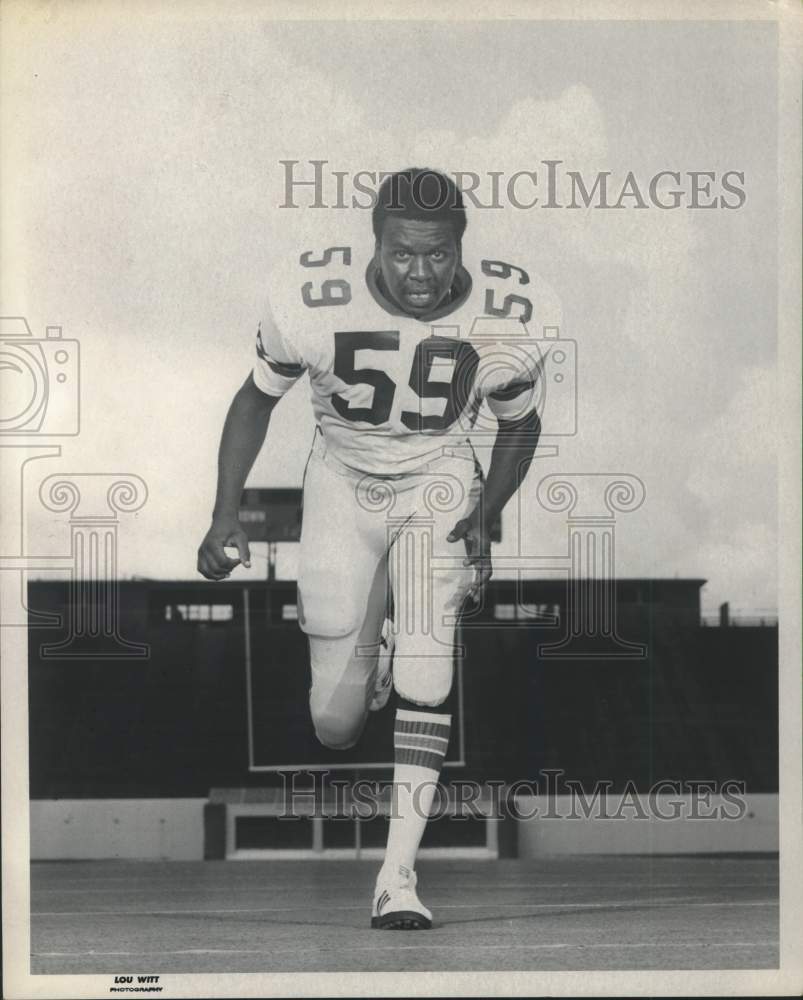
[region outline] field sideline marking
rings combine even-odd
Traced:
[[[510,884],[478,885],[473,886],[473,891],[491,892],[544,889],[635,888],[646,889],[685,889],[684,883],[613,882],[607,885],[597,882],[576,883],[572,882],[551,883],[545,882],[524,883],[516,881]],[[275,892],[284,886],[269,884],[256,886],[251,881],[242,885],[188,887],[169,887],[127,888],[127,893],[150,893],[159,894],[228,892],[234,894],[241,892]],[[101,888],[33,888],[31,892],[41,894],[63,893],[68,894],[90,894],[115,893],[119,891],[117,887]],[[751,882],[729,883],[697,883],[698,888],[722,891],[733,889],[767,887],[767,881],[758,879]],[[342,888],[340,883],[328,881],[308,884],[288,883],[287,886],[299,892],[317,889]],[[427,881],[427,889],[449,888],[450,884]],[[343,879],[343,885],[353,888],[353,880]]]
[[[411,945],[354,945],[352,950],[369,951],[388,951],[409,950],[419,951],[437,949],[457,950],[461,947],[467,947],[472,950],[510,950],[518,948],[550,950],[563,949],[591,950],[596,949],[657,948],[670,951],[674,948],[745,948],[770,946],[777,947],[778,941],[733,941],[704,943],[698,942],[673,942],[670,946],[662,941],[651,942],[601,943],[578,944],[561,942],[554,943],[488,944],[474,943],[462,946],[442,943]],[[128,957],[184,955],[265,955],[265,949],[183,949],[160,951],[138,951],[38,952],[31,953],[33,958],[80,957]],[[281,953],[295,953],[297,949],[271,949],[271,954]]]
[[[291,912],[363,910],[364,904],[334,906],[324,903],[312,906],[308,904],[282,907],[237,908],[170,910],[120,911],[31,911],[31,917],[90,917],[94,916],[143,917],[184,915],[197,916],[223,914],[245,914]],[[485,904],[485,908],[512,907],[528,909],[627,909],[649,907],[676,907],[683,906],[712,907],[776,907],[779,903],[772,901],[707,901],[692,897],[654,900],[615,902],[533,903],[528,902],[512,903]],[[477,904],[464,903],[438,904],[438,910],[455,909],[478,909]]]

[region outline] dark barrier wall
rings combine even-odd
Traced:
[[[777,792],[778,752],[777,727],[777,627],[700,627],[698,581],[641,580],[617,582],[618,633],[625,641],[646,646],[646,658],[611,658],[609,641],[599,643],[607,658],[554,657],[543,645],[555,646],[567,632],[568,585],[555,581],[493,582],[482,609],[464,621],[463,713],[466,741],[466,766],[445,772],[444,778],[535,780],[544,769],[556,769],[590,789],[599,780],[621,791],[630,780],[643,792],[660,780],[744,781],[748,792]],[[122,582],[120,632],[127,641],[150,644],[149,658],[108,657],[69,659],[49,656],[46,647],[66,638],[67,627],[30,629],[29,685],[31,794],[33,798],[206,796],[211,787],[264,785],[278,782],[276,775],[249,773],[245,654],[246,619],[242,584]],[[254,749],[263,761],[285,753],[291,760],[325,763],[341,759],[315,744],[305,703],[309,681],[305,639],[294,620],[294,584],[247,584],[254,699]],[[392,741],[392,710],[372,715],[361,749],[362,759],[387,759]],[[30,612],[65,614],[67,585],[43,580],[29,585]]]

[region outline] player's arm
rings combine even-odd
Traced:
[[[474,565],[475,578],[468,595],[475,598],[492,576],[490,525],[495,521],[510,498],[516,492],[530,467],[540,434],[541,424],[537,411],[533,409],[521,417],[506,419],[498,416],[498,430],[493,445],[490,464],[479,503],[469,515],[457,523],[448,537],[449,542],[464,539],[467,551],[465,565]]]
[[[541,431],[541,424],[537,411],[533,410],[522,418],[511,420],[498,419],[499,427],[492,450],[491,460],[483,492],[482,504],[486,521],[489,525],[497,518],[508,501],[519,488],[531,464]]]
[[[247,537],[238,518],[242,490],[256,458],[265,440],[273,410],[281,398],[302,374],[305,366],[295,351],[282,337],[269,312],[258,330],[256,348],[257,359],[253,370],[235,396],[227,414],[219,447],[217,487],[212,523],[198,551],[197,569],[206,579],[219,580],[226,578],[239,562],[250,567],[250,552]],[[231,558],[224,552],[224,546],[236,546],[239,558]]]
[[[218,580],[226,578],[233,568],[241,562],[246,566],[250,566],[250,552],[246,535],[239,521],[238,515],[242,491],[255,460],[265,440],[272,412],[281,397],[267,395],[255,385],[253,375],[251,373],[233,398],[224,425],[218,455],[217,490],[211,525],[198,551],[198,571],[208,579]],[[229,558],[224,551],[224,545],[237,547],[239,558]]]
[[[492,576],[490,526],[499,515],[511,496],[517,491],[531,464],[541,431],[541,425],[537,407],[539,381],[543,374],[544,358],[539,355],[536,363],[524,365],[512,379],[500,385],[487,396],[487,402],[498,423],[498,428],[492,449],[491,460],[479,503],[469,515],[457,523],[449,536],[450,542],[463,538],[467,549],[466,563],[475,566],[475,578],[469,595],[475,597]]]

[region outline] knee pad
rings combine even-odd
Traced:
[[[316,718],[313,715],[313,723],[316,737],[319,743],[329,749],[336,750],[345,750],[350,749],[356,745],[362,732],[362,726],[350,728],[345,724],[333,717]]]
[[[322,581],[299,582],[297,589],[298,620],[301,628],[306,634],[328,638],[337,638],[349,636],[358,629],[364,609],[358,609],[352,595],[352,591],[347,582]]]
[[[348,749],[356,743],[364,727],[373,690],[374,673],[354,655],[354,636],[343,639],[326,639],[310,636],[311,668],[310,711],[317,738],[324,745],[332,749]]]
[[[368,711],[366,688],[364,684],[344,684],[334,685],[319,678],[313,682],[310,694],[310,711],[317,739],[325,746],[331,749],[348,749],[356,744],[364,727]]]
[[[452,687],[453,669],[453,648],[436,641],[432,636],[406,635],[397,639],[393,667],[394,687],[400,697],[422,707],[436,707],[442,705],[449,696]]]

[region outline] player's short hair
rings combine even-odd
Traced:
[[[444,174],[429,168],[412,167],[392,174],[384,179],[378,191],[372,214],[372,224],[375,237],[380,240],[385,219],[389,217],[425,221],[444,221],[451,224],[458,244],[462,238],[467,222],[465,210],[461,193],[454,181]]]

